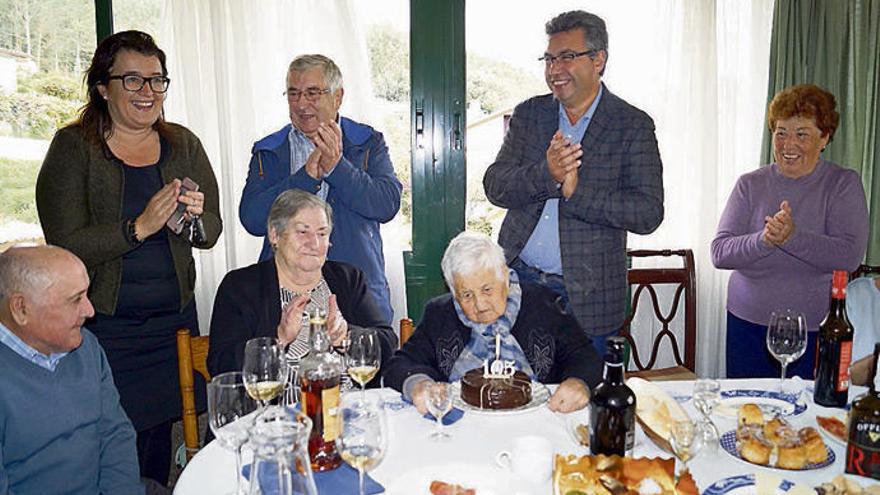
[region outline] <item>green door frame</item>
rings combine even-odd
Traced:
[[[96,27],[97,43],[99,43],[105,38],[113,33],[113,23],[112,0],[94,0],[95,5]]]
[[[446,291],[440,267],[441,258],[449,240],[463,230],[465,225],[466,174],[465,157],[465,111],[466,105],[465,82],[465,0],[410,0],[411,131],[413,234],[413,251],[403,252],[409,317],[417,322],[427,300]]]

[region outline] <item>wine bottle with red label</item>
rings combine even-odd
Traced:
[[[880,393],[877,388],[877,361],[880,354],[880,343],[876,343],[873,356],[872,372],[870,376],[869,391],[854,400],[850,411],[849,430],[845,472],[863,476],[880,479]]]
[[[853,328],[846,314],[846,287],[849,273],[836,269],[833,273],[830,310],[820,326],[817,341],[814,401],[818,404],[829,407],[843,407],[847,404],[850,382],[850,370],[853,340]]]

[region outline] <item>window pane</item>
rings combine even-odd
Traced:
[[[160,33],[163,11],[164,0],[113,0],[113,28],[114,32],[118,32],[128,30],[138,30],[149,34],[155,38],[159,46],[162,46]]]
[[[7,3],[0,13],[0,97],[0,192],[0,251],[13,243],[25,241],[42,241],[34,198],[34,186],[40,166],[56,129],[75,119],[84,101],[82,74],[89,63],[95,47],[95,14],[93,2],[77,0],[63,0],[50,3],[35,1]]]

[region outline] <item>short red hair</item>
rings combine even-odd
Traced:
[[[775,131],[776,122],[794,117],[812,118],[823,137],[827,135],[830,142],[839,124],[840,117],[836,109],[836,103],[834,95],[819,86],[811,84],[801,84],[784,89],[775,95],[769,106],[768,113],[768,125],[771,132]]]

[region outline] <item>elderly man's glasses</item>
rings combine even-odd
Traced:
[[[586,56],[593,58],[598,51],[592,49],[581,52],[564,52],[556,56],[545,53],[542,57],[538,58],[539,61],[544,62],[547,67],[555,63],[569,64],[579,57]]]
[[[165,76],[144,77],[137,75],[117,75],[115,76],[109,76],[107,80],[121,80],[124,89],[133,92],[138,92],[148,83],[153,92],[160,93],[166,92],[170,84],[170,79]]]
[[[284,92],[284,94],[290,102],[294,102],[299,101],[300,97],[304,96],[309,101],[315,101],[322,95],[330,93],[331,89],[322,89],[315,87],[311,87],[303,91],[293,89],[289,89]]]

